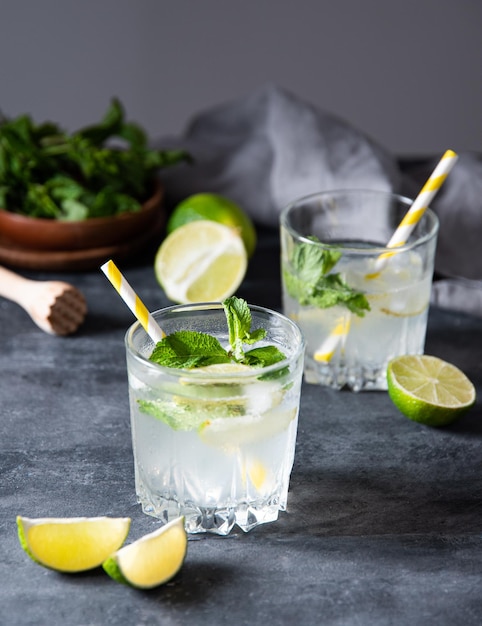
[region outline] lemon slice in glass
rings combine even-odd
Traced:
[[[275,408],[260,415],[247,415],[225,419],[221,418],[206,420],[200,427],[198,431],[201,440],[208,445],[229,450],[234,450],[241,446],[250,445],[273,437],[286,430],[296,416],[296,408],[286,409]]]
[[[238,230],[209,220],[199,220],[181,226],[168,235],[162,243],[155,257],[154,268],[156,277],[168,297],[174,302],[183,303],[221,301],[235,293],[244,278],[247,268],[247,252]]]
[[[138,588],[147,589],[155,587],[169,581],[180,569],[184,561],[187,550],[187,536],[184,525],[184,517],[181,516],[153,532],[122,548],[113,554],[103,563],[103,567],[107,574],[117,581]]]
[[[425,355],[404,355],[395,358],[390,361],[387,368],[387,379],[389,396],[397,407],[404,415],[417,422],[432,426],[443,426],[452,422],[473,405],[476,399],[476,392],[473,384],[462,371],[453,365],[433,356]]]
[[[198,368],[195,373],[212,374],[214,378],[206,377],[196,380],[196,378],[181,377],[179,381],[182,385],[183,395],[174,396],[173,399],[178,406],[184,406],[192,416],[196,414],[201,415],[201,426],[204,426],[206,414],[211,421],[227,419],[232,423],[233,418],[252,414],[258,416],[276,407],[282,402],[285,391],[277,381],[263,380],[258,380],[259,370],[241,363],[221,363]]]
[[[88,518],[84,517],[74,518],[38,518],[34,519],[21,516],[17,516],[18,535],[22,547],[33,560],[42,566],[63,572],[78,572],[88,570],[100,566],[107,557],[121,546],[127,536],[130,526],[131,518],[114,518],[102,517]]]

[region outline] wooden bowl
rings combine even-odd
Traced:
[[[76,221],[63,221],[45,218],[33,218],[0,209],[0,232],[2,239],[22,248],[30,250],[57,251],[84,250],[94,248],[103,248],[120,244],[134,238],[158,224],[164,192],[161,184],[156,182],[154,193],[142,206],[141,211],[125,213],[116,216],[92,218]]]

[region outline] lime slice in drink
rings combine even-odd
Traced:
[[[242,363],[230,362],[225,363],[217,363],[198,368],[196,371],[206,373],[211,373],[216,376],[232,374],[234,378],[227,377],[226,379],[222,378],[224,382],[238,382],[237,374],[241,373],[245,374],[249,372],[253,373],[253,368],[250,367]],[[212,381],[208,380],[207,384],[218,382],[214,378]]]
[[[197,421],[196,428],[205,421],[206,415],[228,417],[245,413],[246,400],[243,396],[242,380],[237,374],[253,373],[253,369],[245,365],[236,363],[222,363],[196,368],[195,373],[212,374],[214,378],[206,377],[199,378],[180,376],[179,381],[180,385],[178,394],[173,396],[173,400],[177,407],[188,415],[196,416]]]
[[[244,278],[247,268],[247,251],[237,230],[213,221],[202,220],[189,223],[178,228],[168,235],[162,243],[155,257],[154,268],[156,277],[168,297],[174,302],[183,303],[221,301],[235,293]]]
[[[197,193],[183,200],[176,206],[169,219],[166,228],[168,234],[190,222],[201,220],[210,220],[238,230],[244,243],[248,256],[251,257],[254,252],[256,244],[256,232],[250,217],[235,203],[229,199],[220,195],[212,193]]]
[[[187,536],[184,526],[184,517],[180,517],[153,532],[122,548],[113,554],[103,563],[103,567],[107,574],[117,581],[138,588],[149,589],[167,582],[179,571],[184,561],[187,550]]]
[[[183,395],[174,397],[177,404],[181,406],[189,407],[190,412],[206,415],[213,419],[220,418],[230,419],[237,416],[242,416],[249,413],[260,414],[280,404],[284,395],[284,390],[278,381],[261,380],[257,379],[260,370],[240,363],[221,363],[198,368],[195,372],[204,373],[202,379],[182,377],[178,380],[183,385],[182,390]],[[214,378],[204,376],[212,373]]]
[[[404,415],[417,422],[431,426],[443,426],[452,422],[471,407],[475,403],[476,395],[474,386],[464,373],[456,367],[436,357],[425,355],[403,355],[395,358],[390,361],[387,368],[388,393],[393,402]]]
[[[296,408],[286,409],[274,408],[260,415],[244,415],[239,417],[208,419],[201,425],[198,432],[201,439],[206,444],[227,450],[227,451],[236,449],[240,446],[256,443],[270,438],[286,430],[291,422],[296,416]]]
[[[222,363],[196,368],[195,373],[203,374],[202,378],[180,376],[179,381],[181,388],[182,396],[173,398],[180,404],[194,403],[202,409],[203,405],[207,402],[238,404],[245,405],[247,399],[243,398],[245,386],[251,387],[253,384],[250,374],[254,377],[256,373],[255,369],[244,364],[231,362],[232,363]],[[212,378],[205,375],[212,374]],[[243,386],[243,378],[246,382]]]
[[[278,381],[258,380],[259,370],[240,363],[221,363],[198,368],[193,372],[203,374],[203,377],[189,376],[181,376],[176,387],[172,387],[172,396],[170,400],[138,400],[139,410],[164,422],[174,430],[197,430],[208,421],[227,420],[231,422],[234,418],[253,414],[259,415],[280,405],[285,395],[285,390]]]
[[[22,547],[33,560],[42,566],[63,572],[78,572],[88,570],[100,566],[107,557],[121,546],[127,536],[130,525],[130,518],[110,518],[106,517],[86,518],[40,518],[34,519],[21,516],[17,516],[18,535]]]

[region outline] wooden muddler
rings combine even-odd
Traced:
[[[0,295],[18,304],[28,313],[37,326],[49,334],[62,335],[69,335],[76,331],[84,320],[87,312],[86,300],[81,292],[76,288],[68,283],[60,281],[39,281],[27,279],[5,268],[0,267]]]

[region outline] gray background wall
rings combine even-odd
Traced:
[[[316,105],[351,122],[394,153],[401,156],[438,153],[449,147],[459,151],[482,149],[482,0],[471,0],[179,0],[0,0],[0,110],[10,116],[28,112],[38,121],[50,119],[71,130],[100,119],[113,95],[120,97],[130,118],[142,123],[153,139],[181,132],[193,114],[217,104],[242,96],[267,82],[277,83]]]

